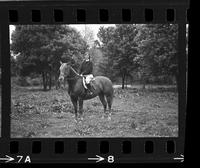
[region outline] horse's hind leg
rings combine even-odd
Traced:
[[[108,119],[111,120],[111,108],[113,100],[113,96],[109,95],[110,96],[106,96],[106,98],[108,105],[109,114],[108,115]]]
[[[99,97],[100,100],[103,105],[104,109],[104,115],[106,114],[107,103],[105,99],[104,94],[100,94]],[[104,116],[103,116],[103,117],[104,117]]]

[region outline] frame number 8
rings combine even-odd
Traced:
[[[107,159],[108,163],[113,163],[114,161],[114,156],[111,155],[107,157],[109,158]]]

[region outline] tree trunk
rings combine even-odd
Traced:
[[[43,88],[44,90],[44,85],[45,81],[44,76],[44,72],[42,72],[42,80]]]
[[[42,72],[43,82],[43,90],[45,90],[46,92],[47,88],[47,76],[46,72]]]
[[[146,86],[146,76],[144,76],[143,79],[143,84],[142,89],[146,89],[145,84]]]
[[[59,76],[60,75],[56,73],[55,76],[55,81],[56,89],[59,89],[60,87]]]
[[[60,88],[59,86],[59,82],[57,78],[56,78],[55,82],[56,86],[56,90]]]
[[[52,83],[51,72],[49,72],[49,90],[51,90]]]
[[[47,74],[48,73],[44,72],[45,83],[44,84],[44,89],[46,92],[47,88]]]
[[[144,81],[142,88],[143,89],[145,89],[145,83]]]
[[[126,83],[126,85],[125,83],[127,89],[128,87],[127,86],[128,76],[125,77],[126,81],[125,79]]]
[[[122,78],[122,89],[124,89],[125,79],[125,75],[123,73]]]

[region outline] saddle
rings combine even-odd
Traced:
[[[84,75],[82,79],[83,79],[83,85],[85,89],[88,89],[86,81],[86,76]],[[95,79],[94,77],[89,83],[95,90],[95,87],[93,86],[93,82]]]
[[[83,85],[85,89],[87,89],[86,82],[86,80],[84,76],[82,77],[83,81]]]

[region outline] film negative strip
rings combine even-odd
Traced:
[[[97,164],[106,163],[110,164],[119,163],[184,163],[185,123],[186,115],[188,39],[188,23],[189,1],[183,0],[169,1],[149,0],[141,1],[137,0],[133,1],[126,0],[120,1],[68,1],[10,1],[0,1],[0,35],[1,75],[0,154],[0,164],[7,163],[92,163]]]

